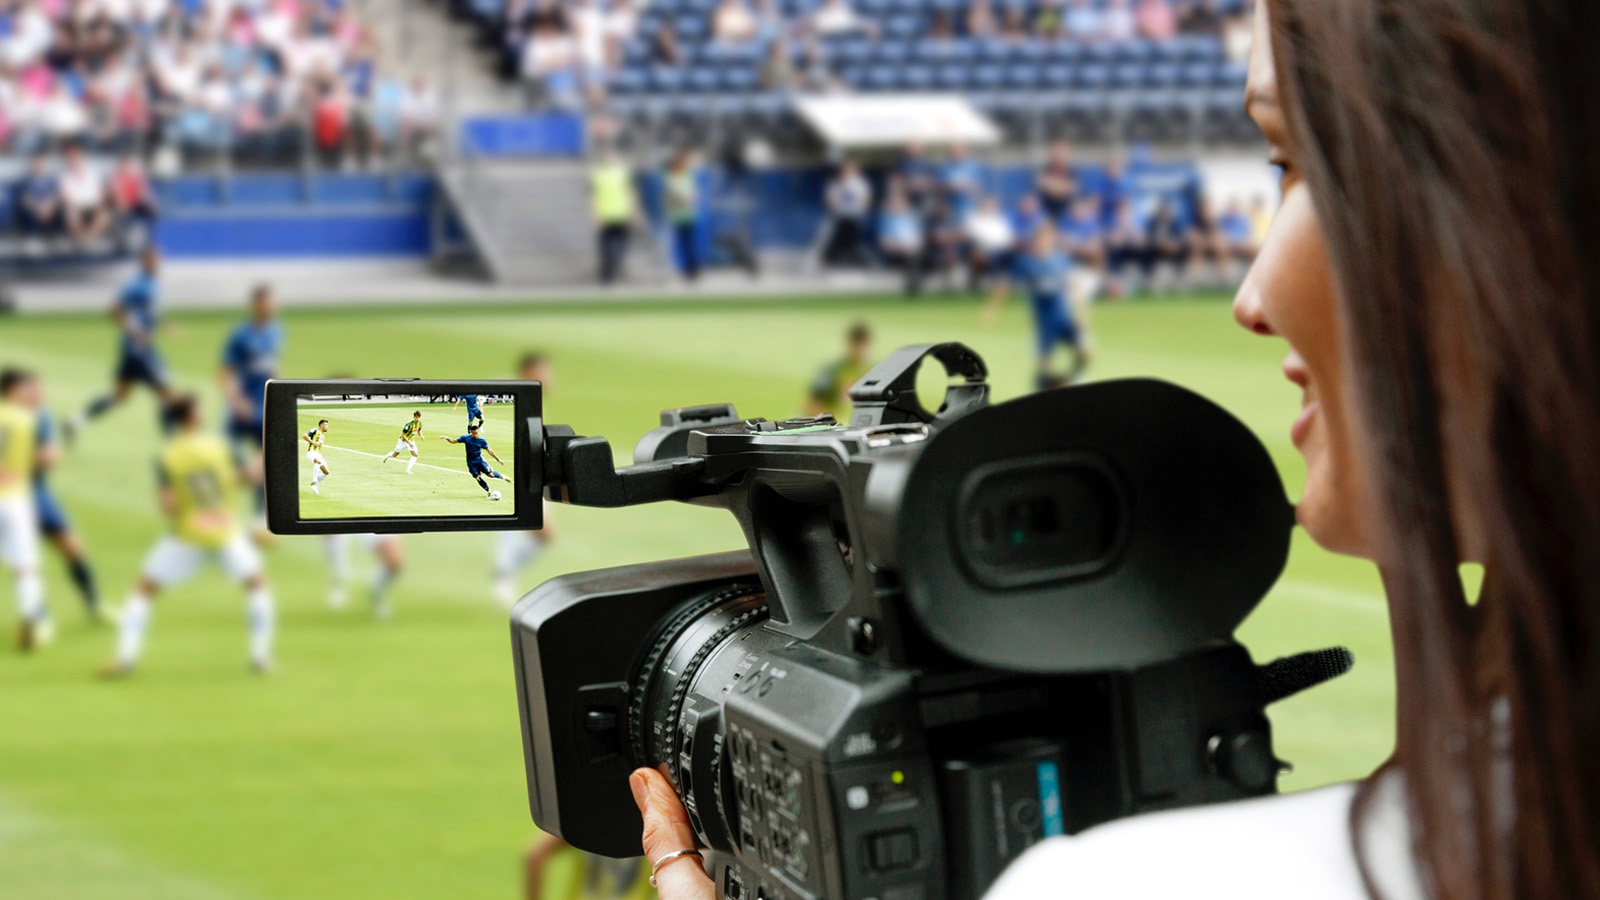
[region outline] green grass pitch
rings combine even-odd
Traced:
[[[299,435],[305,435],[323,419],[329,420],[329,431],[325,434],[323,455],[331,474],[312,492],[313,466],[303,451],[300,455],[299,503],[302,519],[321,519],[396,516],[467,516],[514,515],[516,503],[508,481],[485,479],[504,499],[493,502],[467,471],[464,448],[441,439],[462,436],[466,429],[465,412],[420,404],[337,404],[300,407],[297,412]],[[482,458],[507,479],[514,478],[511,405],[486,407],[480,433],[505,462],[497,463],[486,451]],[[408,475],[409,450],[385,461],[397,445],[401,428],[419,408],[423,413],[423,438],[417,442],[418,462]]]
[[[129,683],[99,684],[90,674],[112,651],[112,634],[85,625],[56,558],[46,556],[50,603],[63,629],[57,645],[31,658],[0,645],[0,896],[44,900],[486,900],[516,896],[518,856],[535,833],[527,813],[506,617],[489,595],[494,536],[458,533],[404,537],[407,569],[393,589],[394,619],[375,622],[358,601],[341,613],[327,608],[328,570],[319,538],[282,539],[268,552],[268,570],[281,612],[278,673],[265,680],[247,674],[242,591],[213,572],[159,599],[143,668]],[[799,411],[812,373],[839,352],[845,327],[858,316],[873,323],[879,354],[906,343],[957,339],[976,347],[990,363],[998,399],[1031,387],[1031,337],[1025,304],[1011,303],[993,328],[982,329],[974,301],[876,299],[457,307],[304,311],[288,314],[283,376],[319,379],[331,375],[504,378],[525,348],[548,350],[556,368],[544,400],[547,419],[612,439],[620,461],[666,407],[729,401],[747,415],[783,416]],[[1259,660],[1335,643],[1351,646],[1359,661],[1352,675],[1272,708],[1278,754],[1296,765],[1282,787],[1295,790],[1362,776],[1393,747],[1392,669],[1384,603],[1371,565],[1328,555],[1297,535],[1288,572],[1239,633]],[[1279,375],[1284,344],[1248,335],[1233,323],[1227,305],[1214,298],[1136,301],[1095,310],[1096,377],[1155,376],[1196,388],[1233,411],[1262,436],[1297,497],[1304,468],[1287,437],[1299,393]],[[107,599],[120,603],[164,525],[157,512],[152,464],[157,445],[154,403],[143,393],[86,430],[53,480],[93,553]],[[555,543],[518,581],[522,590],[558,573],[739,547],[737,525],[721,511],[671,504],[618,510],[554,508]],[[57,411],[74,410],[108,386],[116,339],[105,316],[0,319],[0,360],[40,370]],[[239,314],[175,315],[161,345],[180,383],[203,394],[212,428],[220,422],[218,361],[224,336]],[[443,423],[429,411],[429,461],[443,457]],[[353,482],[351,460],[337,459],[328,496]],[[0,625],[11,623],[11,584],[0,577]],[[355,551],[354,602],[373,561]],[[379,433],[361,449],[392,450],[395,434]]]

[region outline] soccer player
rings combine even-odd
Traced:
[[[468,471],[485,491],[487,497],[493,492],[484,478],[497,479],[507,481],[511,480],[492,469],[482,458],[482,453],[487,452],[497,463],[504,465],[503,461],[479,434],[480,428],[479,424],[469,424],[468,433],[456,438],[441,435],[441,439],[453,444],[464,445]]]
[[[548,505],[545,510],[544,527],[537,531],[506,531],[498,535],[494,569],[492,574],[495,594],[501,604],[509,610],[518,599],[514,583],[516,574],[538,557],[555,536]],[[546,398],[550,390],[552,372],[547,356],[534,350],[524,355],[519,364],[518,371],[520,380],[540,382]]]
[[[329,607],[341,610],[346,604],[346,585],[350,572],[348,546],[351,540],[357,540],[377,558],[378,566],[370,583],[370,607],[375,618],[388,619],[392,613],[387,594],[390,587],[400,574],[404,565],[403,549],[398,535],[367,534],[358,536],[348,535],[327,535],[324,541],[331,574],[331,583],[328,599]]]
[[[311,485],[311,489],[314,494],[320,495],[319,483],[331,474],[330,468],[321,451],[324,444],[324,437],[329,429],[330,424],[328,420],[322,419],[318,424],[306,433],[302,439],[308,444],[307,458],[313,467],[313,475]]]
[[[1055,227],[1047,223],[1039,228],[1025,252],[1019,254],[1008,278],[996,282],[984,315],[986,324],[991,323],[1008,296],[1013,282],[1031,296],[1036,333],[1037,363],[1037,387],[1042,390],[1071,384],[1081,376],[1092,354],[1086,328],[1080,327],[1079,320],[1085,310],[1075,309],[1069,298],[1068,280],[1073,264],[1062,248]],[[1072,365],[1064,376],[1051,372],[1051,359],[1058,344],[1065,344],[1072,354]]]
[[[814,377],[810,387],[806,410],[808,417],[830,412],[839,422],[846,422],[852,408],[848,393],[851,386],[872,367],[870,357],[872,337],[870,327],[864,322],[857,322],[851,326],[847,334],[845,355],[823,367]]]
[[[460,396],[452,406],[452,410],[461,403],[466,402],[467,422],[470,427],[475,422],[481,426],[484,421],[480,403],[480,395],[474,394],[469,394]]]
[[[98,621],[102,615],[94,574],[83,541],[73,528],[62,506],[49,486],[48,474],[59,462],[61,455],[54,419],[44,407],[42,386],[36,379],[24,386],[20,396],[22,405],[34,411],[37,417],[36,438],[37,445],[33,489],[39,531],[67,564],[69,574],[80,595],[91,620]]]
[[[102,669],[102,676],[114,678],[133,674],[141,656],[157,592],[185,583],[206,561],[215,561],[247,590],[250,665],[256,673],[271,671],[275,618],[273,599],[265,578],[260,554],[236,519],[237,471],[223,440],[202,432],[199,400],[192,395],[176,398],[170,414],[177,432],[161,452],[158,464],[161,507],[171,521],[172,531],[160,540],[145,561],[144,570],[123,612],[114,659]]]
[[[276,373],[285,338],[283,324],[276,319],[275,297],[271,285],[261,284],[253,289],[249,300],[250,318],[232,331],[223,350],[219,377],[229,412],[226,430],[236,466],[243,472],[251,473],[259,471],[264,425],[265,385]],[[261,489],[256,495],[258,537],[264,540],[267,533],[264,522],[265,495]]]
[[[386,464],[391,458],[396,458],[403,452],[409,452],[411,458],[408,462],[406,474],[413,474],[418,458],[417,442],[421,439],[423,434],[422,414],[419,410],[414,412],[413,419],[403,425],[400,435],[393,451],[383,458],[382,462]]]
[[[53,637],[53,627],[45,603],[45,591],[40,569],[39,536],[33,492],[33,479],[37,466],[37,413],[29,407],[30,395],[38,389],[37,377],[21,369],[8,369],[0,373],[0,562],[12,570],[19,613],[17,639],[20,650],[30,651],[49,642]]]
[[[141,253],[139,270],[123,289],[110,313],[118,323],[121,331],[119,357],[113,390],[96,398],[82,411],[66,419],[63,424],[64,435],[69,444],[87,422],[99,417],[125,401],[136,384],[145,384],[157,394],[164,414],[171,400],[170,383],[164,362],[155,345],[156,334],[160,323],[160,294],[159,281],[161,258],[159,249],[149,244]],[[161,424],[164,431],[170,430],[171,423],[162,418]]]

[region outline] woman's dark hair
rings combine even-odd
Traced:
[[[1311,190],[1333,259],[1350,370],[1356,378],[1376,518],[1372,535],[1390,604],[1398,680],[1397,764],[1408,787],[1417,858],[1429,893],[1438,900],[1571,900],[1600,897],[1600,251],[1600,3],[1536,0],[1271,0],[1272,42],[1295,158]],[[1457,568],[1469,544],[1484,566],[1484,587],[1476,604],[1469,603]],[[1373,793],[1370,782],[1355,810],[1357,827]]]

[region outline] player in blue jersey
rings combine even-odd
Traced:
[[[83,542],[72,526],[62,506],[48,484],[48,473],[60,460],[60,447],[57,440],[54,419],[43,406],[42,389],[35,384],[35,389],[25,397],[24,405],[37,410],[38,420],[35,439],[37,446],[33,484],[39,532],[66,562],[71,579],[79,592],[90,618],[97,621],[103,617],[93,571]]]
[[[124,287],[111,311],[120,328],[120,347],[112,391],[97,397],[81,412],[63,420],[63,434],[69,444],[88,421],[99,417],[125,401],[136,385],[145,384],[159,396],[162,413],[161,423],[164,431],[171,429],[165,412],[173,396],[166,368],[154,342],[160,323],[160,251],[153,246],[147,246],[141,254],[138,272]]]
[[[1091,357],[1085,310],[1076,307],[1068,286],[1073,264],[1063,249],[1055,227],[1047,223],[1039,228],[1024,252],[1018,254],[1009,274],[1005,279],[997,280],[985,313],[985,321],[992,322],[1014,285],[1029,294],[1036,329],[1037,385],[1040,390],[1071,384],[1081,376]],[[1073,357],[1066,375],[1057,375],[1050,367],[1057,345],[1065,345]]]
[[[263,443],[265,391],[266,383],[276,375],[285,339],[284,326],[276,317],[276,302],[272,287],[261,283],[253,289],[250,298],[250,319],[236,326],[227,340],[221,358],[220,381],[228,409],[226,432],[237,465],[248,481],[259,482],[260,456]],[[257,490],[256,504],[260,519],[256,529],[258,540],[265,540],[264,513],[264,493]]]
[[[480,426],[483,424],[484,420],[481,408],[480,395],[474,394],[460,395],[453,408],[463,402],[466,404],[467,420],[469,427],[475,423]]]
[[[493,492],[485,479],[510,480],[490,467],[481,457],[485,451],[499,464],[504,465],[503,461],[479,434],[480,428],[479,424],[469,424],[468,433],[455,438],[440,436],[443,441],[464,446],[468,471],[491,499]]]

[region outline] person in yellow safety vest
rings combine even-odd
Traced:
[[[614,150],[605,150],[591,167],[589,175],[593,217],[596,225],[599,254],[599,279],[602,284],[612,284],[620,278],[629,243],[630,230],[638,215],[638,206],[632,168]]]

